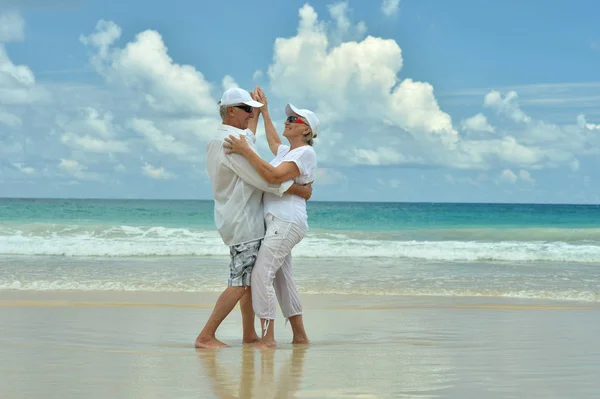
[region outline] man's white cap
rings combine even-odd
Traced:
[[[288,103],[285,108],[286,116],[290,116],[296,114],[302,116],[308,123],[313,133],[313,137],[317,137],[318,132],[320,124],[319,120],[314,112],[307,109],[299,109]]]
[[[224,92],[218,104],[221,106],[229,106],[234,105],[245,104],[255,108],[263,107],[263,104],[259,102],[252,99],[248,91],[240,88],[230,88]]]

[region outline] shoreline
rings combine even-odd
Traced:
[[[301,294],[303,305],[308,309],[351,310],[406,309],[471,309],[560,310],[600,310],[600,303],[596,302],[502,297],[467,296],[389,295],[335,294]],[[0,290],[0,307],[165,307],[211,309],[221,292],[110,291],[48,290],[41,291],[25,290]]]

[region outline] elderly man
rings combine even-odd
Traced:
[[[195,341],[195,348],[220,348],[228,346],[215,338],[217,328],[239,301],[242,314],[243,330],[243,343],[250,343],[258,341],[254,325],[254,313],[252,307],[250,288],[251,274],[265,230],[262,199],[263,191],[281,196],[285,193],[298,195],[307,199],[311,196],[312,190],[311,186],[301,186],[290,180],[280,184],[270,184],[263,179],[246,159],[239,155],[226,155],[224,147],[224,139],[230,135],[243,136],[255,151],[255,135],[258,118],[257,108],[263,105],[253,99],[249,92],[239,88],[233,88],[224,92],[219,103],[222,125],[218,128],[216,137],[208,142],[207,149],[206,167],[212,184],[215,204],[214,209],[215,224],[224,242],[230,249],[230,275],[227,287],[217,301],[211,316]]]

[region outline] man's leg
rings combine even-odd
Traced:
[[[252,269],[256,261],[261,242],[261,240],[249,242],[229,247],[231,259],[230,266],[230,277],[228,283],[228,288],[221,294],[209,319],[204,328],[196,340],[195,344],[196,348],[215,348],[226,347],[228,346],[215,338],[216,330],[242,297],[247,296],[249,289]],[[252,339],[251,331],[254,331],[253,320],[253,316],[248,315],[248,305],[244,302],[240,304],[241,308],[244,325],[244,334],[248,334],[248,338]],[[253,321],[251,330],[247,330],[250,326],[249,318]],[[253,308],[250,303],[250,310]]]
[[[248,288],[245,293],[242,297],[240,301],[240,307],[242,316],[243,328],[243,344],[258,342],[259,338],[255,329],[255,315],[252,304],[252,298],[251,291],[250,287],[246,287]]]
[[[227,287],[216,302],[215,307],[205,326],[195,341],[195,348],[223,348],[229,346],[216,339],[215,335],[217,329],[225,318],[226,318],[238,302],[246,292],[246,287]]]

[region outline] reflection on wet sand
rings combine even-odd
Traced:
[[[196,351],[203,365],[202,371],[210,380],[213,392],[216,397],[224,399],[241,398],[293,398],[300,387],[306,351],[309,349],[305,346],[297,346],[287,350],[258,350],[251,347],[243,347],[240,354],[241,370],[226,368],[220,361],[226,352],[222,350],[210,350],[200,349]],[[288,357],[279,368],[275,367],[275,357],[282,355]],[[255,366],[257,357],[260,362],[260,367]]]

